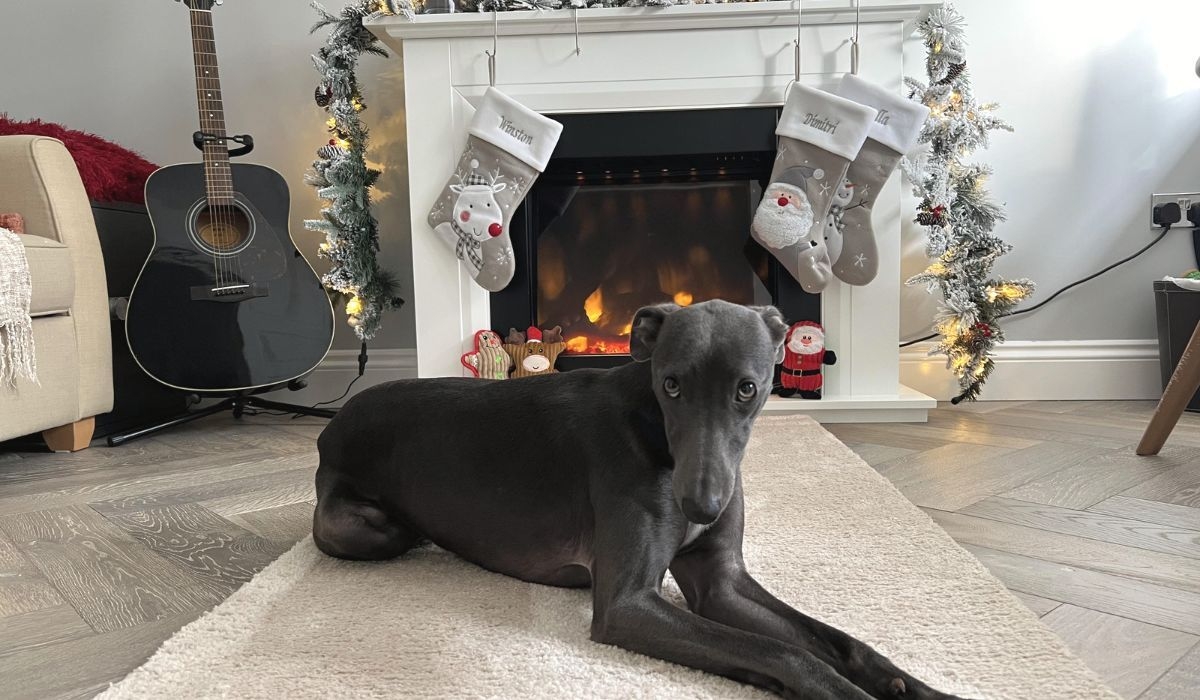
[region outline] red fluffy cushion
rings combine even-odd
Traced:
[[[95,135],[38,120],[15,121],[0,112],[0,135],[40,135],[62,140],[72,155],[82,178],[89,199],[100,202],[119,202],[142,203],[144,199],[144,187],[146,179],[158,167],[133,152]]]

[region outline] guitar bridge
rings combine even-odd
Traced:
[[[197,301],[235,302],[243,301],[251,298],[268,296],[269,292],[267,286],[255,283],[243,284],[225,285],[214,287],[207,285],[198,285],[190,287],[191,299]]]

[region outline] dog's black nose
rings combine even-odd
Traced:
[[[682,499],[681,507],[686,518],[692,523],[706,525],[715,521],[721,512],[721,501],[718,497],[714,496],[707,499],[694,499],[687,497]]]

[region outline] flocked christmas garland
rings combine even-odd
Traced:
[[[959,381],[960,393],[951,401],[974,400],[994,367],[991,351],[1005,338],[998,322],[1035,289],[1028,279],[1008,280],[990,276],[994,262],[1012,248],[992,233],[996,224],[1004,219],[1003,209],[990,198],[984,186],[990,167],[963,161],[979,148],[986,147],[990,130],[1012,130],[1008,124],[994,116],[995,103],[977,104],[973,97],[966,62],[963,17],[950,5],[934,10],[917,28],[927,48],[928,84],[906,78],[911,97],[929,107],[931,111],[919,141],[930,146],[921,161],[905,163],[905,173],[913,183],[914,194],[921,198],[916,221],[928,230],[927,254],[932,261],[926,270],[908,280],[909,285],[925,284],[930,291],[940,291],[942,299],[935,323],[939,339],[930,354],[943,354]]]
[[[370,340],[379,329],[383,310],[400,307],[403,302],[396,294],[396,284],[392,275],[378,266],[378,224],[371,212],[371,189],[381,173],[367,166],[365,158],[368,132],[359,115],[366,108],[355,74],[358,59],[365,53],[386,56],[376,37],[363,26],[364,19],[386,14],[404,14],[408,5],[385,0],[366,0],[349,5],[338,15],[331,14],[315,1],[311,4],[321,17],[311,31],[329,27],[330,33],[324,45],[312,59],[322,78],[315,92],[316,103],[330,114],[327,124],[332,139],[320,148],[306,180],[326,202],[320,219],[304,221],[306,228],[325,234],[326,239],[320,246],[320,255],[331,260],[330,270],[322,277],[322,283],[329,289],[345,295],[347,319],[360,339]]]

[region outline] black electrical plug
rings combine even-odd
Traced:
[[[1177,202],[1169,202],[1167,203],[1155,205],[1153,209],[1153,221],[1156,226],[1165,227],[1170,227],[1182,220],[1182,214],[1180,206]],[[1195,207],[1189,209],[1189,213]]]
[[[1200,227],[1200,203],[1194,203],[1188,208],[1187,217],[1188,221],[1191,222],[1194,227]]]

